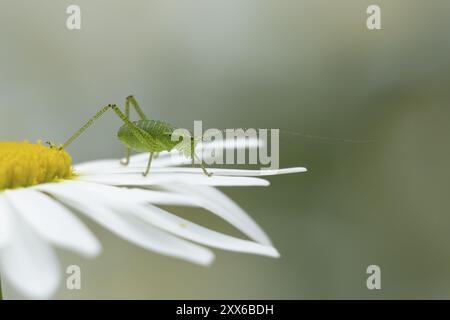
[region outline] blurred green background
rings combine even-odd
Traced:
[[[2,140],[47,139],[61,143],[99,108],[107,103],[122,103],[127,95],[134,94],[152,118],[170,121],[176,125],[191,128],[194,120],[203,120],[206,127],[227,128],[241,127],[276,128],[332,138],[373,140],[364,144],[281,135],[280,166],[307,166],[309,173],[272,177],[270,188],[228,188],[223,190],[247,210],[269,234],[283,257],[278,260],[216,250],[217,258],[211,268],[203,268],[145,251],[121,240],[92,223],[88,222],[104,244],[104,252],[98,259],[88,260],[64,251],[58,251],[63,267],[75,263],[82,267],[82,291],[67,291],[62,284],[56,298],[196,299],[264,298],[450,298],[450,199],[449,195],[450,45],[450,1],[378,0],[382,13],[382,31],[369,31],[366,27],[366,9],[374,1],[286,0],[195,0],[183,1],[113,0],[42,1],[2,0],[0,4],[0,136]],[[114,136],[120,122],[110,113],[69,149],[76,162],[122,155],[122,147]],[[214,228],[234,232],[230,227],[205,212],[177,208],[177,212]],[[77,3],[82,9],[82,31],[66,30],[66,7]],[[382,274],[382,290],[369,291],[366,287],[366,267],[372,264],[380,265]]]

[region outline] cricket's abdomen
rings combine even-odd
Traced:
[[[123,125],[118,132],[118,137],[124,145],[138,152],[159,152],[172,150],[179,142],[171,140],[171,135],[175,128],[169,124],[161,121],[153,120],[139,120],[132,123],[138,128],[139,128],[146,139],[146,143],[143,143],[137,139],[133,133],[127,125]]]

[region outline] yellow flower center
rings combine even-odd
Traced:
[[[27,142],[0,142],[0,190],[32,186],[38,184],[57,181],[57,180],[70,178],[73,174],[71,157],[66,151],[62,149],[46,147],[40,143],[34,144]]]

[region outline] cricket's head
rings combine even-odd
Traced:
[[[64,149],[64,148],[62,144],[58,145],[57,145],[50,141],[46,141],[45,144],[48,145],[49,148],[53,150],[57,150],[60,151]]]

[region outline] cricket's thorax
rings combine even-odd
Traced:
[[[120,128],[118,132],[118,137],[122,142],[125,145],[138,152],[159,152],[172,150],[179,142],[171,140],[171,133],[176,129],[170,125],[162,121],[150,120],[139,120],[132,123],[141,130],[140,131],[146,139],[146,145],[138,140],[129,128],[129,127],[125,125]]]
[[[67,179],[72,177],[72,161],[70,155],[65,150],[47,147],[40,144],[32,144],[28,142],[0,142],[0,191],[7,189],[23,187],[27,187],[43,183],[52,182],[62,179]]]

